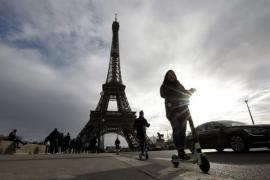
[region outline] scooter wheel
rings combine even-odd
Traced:
[[[147,153],[146,153],[145,158],[147,161],[149,157]]]
[[[176,169],[179,165],[178,156],[175,154],[173,154],[171,158],[172,160],[171,161],[173,164]]]
[[[205,173],[209,173],[208,172],[210,168],[210,164],[208,160],[204,155],[202,158],[201,156],[201,163],[203,163],[199,166],[201,170]]]
[[[179,164],[179,162],[173,162],[174,167],[177,168],[178,168]]]

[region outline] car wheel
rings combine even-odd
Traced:
[[[244,141],[242,137],[238,135],[235,135],[231,137],[230,142],[231,147],[234,151],[235,152],[247,152],[249,149],[247,145]]]
[[[222,147],[218,147],[215,149],[219,152],[223,152],[224,148]]]

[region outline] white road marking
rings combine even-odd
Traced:
[[[150,159],[162,160],[171,161],[171,158],[166,158],[158,157],[154,157]]]
[[[142,166],[150,164],[150,162],[148,161],[142,161],[136,158],[138,158],[137,156],[132,158],[129,158],[121,156],[116,156],[118,157],[114,157],[117,159],[130,165],[133,166],[137,167],[138,166]]]
[[[155,157],[150,159],[160,160],[171,161],[171,158],[165,158],[159,157]],[[196,160],[193,159],[189,159],[191,160],[180,160],[181,163],[186,163],[184,162],[191,163],[195,164],[197,162],[193,162]]]

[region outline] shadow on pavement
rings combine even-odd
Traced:
[[[163,176],[156,172],[160,172],[163,168],[164,170],[164,166],[163,166],[143,165],[145,166],[135,167],[129,167],[121,169],[111,170],[93,173],[79,175],[73,176],[68,175],[64,175],[53,178],[47,179],[50,180],[58,180],[62,179],[77,180],[88,180],[92,179],[97,180],[111,180],[115,179],[122,180],[143,180],[164,179],[173,179],[173,178],[178,176],[179,175],[179,171],[172,171],[167,174]],[[186,170],[182,170],[182,173],[188,171]]]

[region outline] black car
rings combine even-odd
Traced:
[[[266,147],[270,148],[270,125],[246,125],[248,124],[233,121],[222,120],[224,121],[214,121],[205,123],[197,127],[196,130],[202,149],[215,149],[221,153],[225,148],[232,148],[236,152],[247,152],[251,148],[262,147]],[[193,138],[191,133],[187,135],[186,141],[187,149],[188,147],[192,152],[194,148]]]

